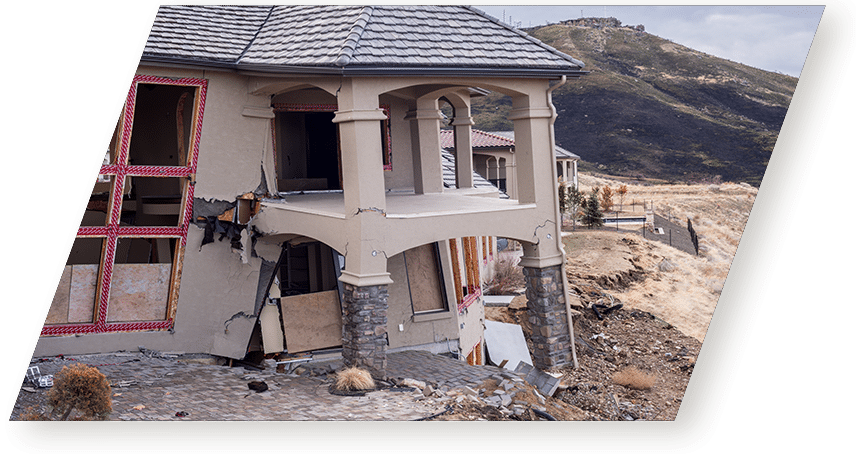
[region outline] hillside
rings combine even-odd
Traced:
[[[719,181],[745,182],[759,186],[798,80],[790,76],[761,70],[703,53],[644,32],[644,27],[622,27],[616,19],[583,19],[526,30],[534,37],[584,62],[589,74],[554,91],[553,100],[559,114],[555,127],[557,144],[580,155],[583,161],[581,170],[638,178],[653,178],[674,181]],[[511,129],[511,124],[505,119],[511,100],[497,93],[474,101],[473,112],[477,127],[489,130]]]

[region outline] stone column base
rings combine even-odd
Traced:
[[[523,271],[527,287],[526,293],[529,321],[532,328],[531,339],[533,343],[533,362],[535,367],[542,370],[554,369],[572,363],[571,342],[568,326],[568,321],[561,275],[563,266],[557,265],[541,268],[524,267]]]
[[[343,359],[345,365],[358,367],[368,370],[374,378],[385,379],[387,365],[386,350],[388,343],[387,331],[388,285],[376,285],[359,287],[344,283],[343,316]]]

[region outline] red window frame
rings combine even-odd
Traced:
[[[80,226],[76,238],[100,238],[105,240],[102,255],[95,302],[96,308],[92,323],[44,325],[41,335],[46,336],[133,331],[166,330],[173,327],[178,296],[181,269],[189,225],[192,220],[193,194],[208,80],[195,78],[185,78],[175,79],[143,75],[136,75],[133,79],[124,107],[119,133],[120,143],[115,162],[101,167],[99,175],[114,176],[107,226]],[[166,309],[166,320],[158,321],[124,322],[107,323],[107,317],[116,246],[119,238],[174,238],[179,239],[170,280],[170,287]],[[196,93],[191,148],[186,165],[182,166],[127,165],[138,84],[158,84],[197,87]],[[185,178],[180,221],[178,226],[170,227],[120,226],[124,180],[129,177],[178,177]]]

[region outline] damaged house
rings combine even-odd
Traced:
[[[496,252],[497,236],[521,242],[537,367],[547,368],[568,363],[571,355],[557,199],[551,91],[583,73],[582,63],[472,8],[453,6],[162,6],[158,12],[36,348],[38,356],[152,349],[243,358],[251,348],[293,353],[341,347],[345,362],[384,374],[387,351],[415,348],[456,354],[474,364],[484,364],[482,283]],[[474,174],[469,100],[490,90],[512,98],[516,173],[514,199],[500,198],[498,190]],[[441,108],[445,103],[453,107],[454,160],[440,147]]]

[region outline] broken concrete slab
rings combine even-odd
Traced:
[[[489,320],[485,320],[485,329],[484,334],[485,344],[491,364],[499,366],[503,360],[509,360],[503,367],[510,370],[515,370],[518,364],[523,363],[527,364],[531,366],[533,364],[522,329],[519,325],[503,323]]]
[[[525,380],[546,396],[552,397],[558,388],[560,383],[561,375],[558,376],[541,371],[534,367],[530,364],[520,363],[515,370],[515,371],[525,376]]]
[[[213,345],[211,353],[216,355],[234,359],[241,359],[246,355],[248,343],[253,329],[257,321],[257,317],[239,312],[224,323],[224,328],[215,332]]]
[[[484,305],[488,307],[508,307],[511,303],[511,302],[515,297],[515,295],[483,295]]]

